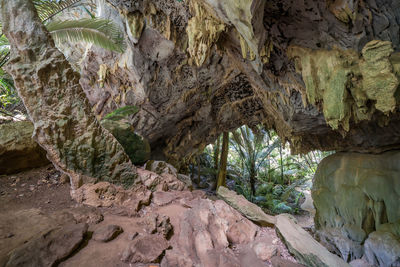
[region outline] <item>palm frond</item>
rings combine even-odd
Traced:
[[[91,43],[112,51],[123,52],[125,49],[125,44],[123,40],[123,33],[111,20],[95,19],[88,19],[72,20],[52,22],[47,25],[46,26],[54,39],[58,42],[66,41],[79,42],[81,41]]]
[[[33,0],[33,2],[37,10],[39,16],[42,21],[44,22],[48,20],[66,9],[78,4],[79,4],[83,1],[81,0]]]
[[[9,44],[9,42],[5,35],[1,34],[0,37],[0,49],[4,46],[8,46]]]
[[[2,68],[8,61],[10,57],[10,53],[9,48],[7,49],[1,49],[0,52],[0,68]]]

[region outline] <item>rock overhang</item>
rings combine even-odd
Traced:
[[[138,2],[110,0],[107,8],[120,11],[115,14],[115,20],[126,21],[129,14],[135,14],[136,24],[143,27],[136,43],[128,41],[128,48],[124,55],[109,55],[92,49],[82,66],[82,84],[99,117],[118,107],[126,105],[138,105],[142,110],[130,119],[137,132],[148,138],[153,147],[157,146],[169,158],[175,160],[191,155],[208,143],[212,143],[221,132],[232,130],[244,124],[253,125],[264,124],[266,128],[276,130],[281,137],[289,142],[294,153],[305,153],[313,149],[328,150],[370,152],[376,153],[400,147],[398,103],[400,63],[399,16],[400,7],[384,1],[370,1],[364,4],[346,0],[347,5],[339,5],[338,1],[309,1],[308,6],[284,0],[264,3],[256,0],[243,2],[228,0],[217,3],[209,0]],[[96,75],[102,63],[107,67],[107,76],[102,88],[96,81]],[[157,39],[160,45],[148,45]]]

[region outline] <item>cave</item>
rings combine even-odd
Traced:
[[[0,265],[9,266],[343,266],[400,266],[400,33],[400,2],[396,0],[281,0],[273,1],[251,0],[141,0],[2,0],[2,29],[0,48],[8,49],[4,56],[0,50],[2,72],[7,72],[17,91],[26,120],[0,122]],[[199,187],[193,188],[200,153],[210,145],[220,144],[220,135],[228,136],[244,126],[248,131],[272,133],[280,143],[280,161],[282,166],[282,149],[300,157],[314,151],[326,152],[328,156],[319,163],[312,181],[311,195],[314,202],[313,229],[306,229],[290,214],[268,214],[253,201],[215,182],[211,196]],[[84,35],[72,18],[89,25]],[[250,181],[251,196],[255,194],[255,185]],[[72,42],[80,38],[92,43]],[[69,27],[73,30],[65,33],[61,27]],[[1,43],[4,36],[10,42],[5,45]],[[108,34],[115,41],[106,41]]]

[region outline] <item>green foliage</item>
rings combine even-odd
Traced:
[[[82,4],[82,0],[33,0],[33,2],[37,10],[39,16],[42,21],[44,22],[52,18],[56,15],[71,7],[81,4]]]
[[[94,44],[108,50],[122,52],[126,49],[122,32],[112,21],[103,19],[93,18],[88,19],[72,20],[51,22],[46,25],[47,28],[56,42],[62,42],[66,41],[75,42],[85,42]]]
[[[274,187],[274,183],[270,182],[266,182],[268,183],[263,183],[257,187],[256,192],[256,196],[264,195],[264,196],[268,194],[272,193],[272,191]]]
[[[5,109],[10,105],[14,105],[19,103],[20,99],[15,89],[13,81],[10,75],[9,75],[4,71],[0,68],[0,109]]]
[[[266,132],[261,126],[250,129],[248,126],[243,126],[232,132],[230,143],[230,148],[228,160],[227,184],[238,193],[265,209],[270,213],[278,214],[283,212],[296,213],[300,212],[300,206],[301,202],[304,198],[304,194],[295,189],[304,187],[304,184],[312,178],[319,162],[332,152],[313,151],[305,155],[291,155],[289,150],[282,144],[277,134],[273,131]],[[213,156],[215,152],[215,145],[207,147],[202,154],[204,159],[208,157],[207,163],[201,161],[202,171],[207,169],[202,164],[207,164],[208,173],[212,173],[213,163]],[[255,190],[253,196],[251,188],[251,179],[253,179]]]
[[[129,105],[117,109],[110,113],[105,116],[104,119],[115,121],[117,121],[125,118],[131,115],[133,115],[139,112],[139,108],[136,106],[129,106]]]

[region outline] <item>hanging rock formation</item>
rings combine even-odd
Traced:
[[[89,51],[81,66],[82,70],[81,84],[96,114],[100,118],[118,107],[137,104],[141,111],[129,118],[136,131],[149,140],[154,155],[177,161],[194,153],[208,143],[212,143],[219,134],[245,124],[252,126],[261,123],[267,128],[277,130],[278,134],[289,142],[293,151],[299,153],[317,149],[380,153],[400,146],[400,120],[398,92],[400,76],[400,7],[396,1],[372,0],[366,1],[312,0],[308,1],[212,0],[177,1],[173,0],[149,1],[107,0],[102,2],[103,17],[110,17],[125,29],[128,46],[126,53],[119,55],[94,48]]]
[[[336,253],[342,256],[344,260],[350,261],[365,256],[371,265],[378,266],[398,266],[400,262],[400,208],[399,204],[400,194],[400,182],[399,178],[400,168],[400,151],[391,151],[378,155],[351,153],[337,153],[326,158],[321,162],[315,175],[312,193],[316,210],[315,224],[322,241]]]
[[[90,106],[79,83],[79,74],[74,71],[64,56],[55,46],[49,34],[41,22],[31,1],[21,0],[14,1],[2,1],[2,7],[3,29],[11,45],[11,53],[8,65],[9,71],[12,75],[19,93],[34,125],[34,138],[47,152],[48,159],[60,170],[69,175],[73,189],[77,188],[84,182],[103,180],[131,185],[136,177],[136,170],[125,153],[122,147],[112,135],[101,127],[96,119],[90,111]]]

